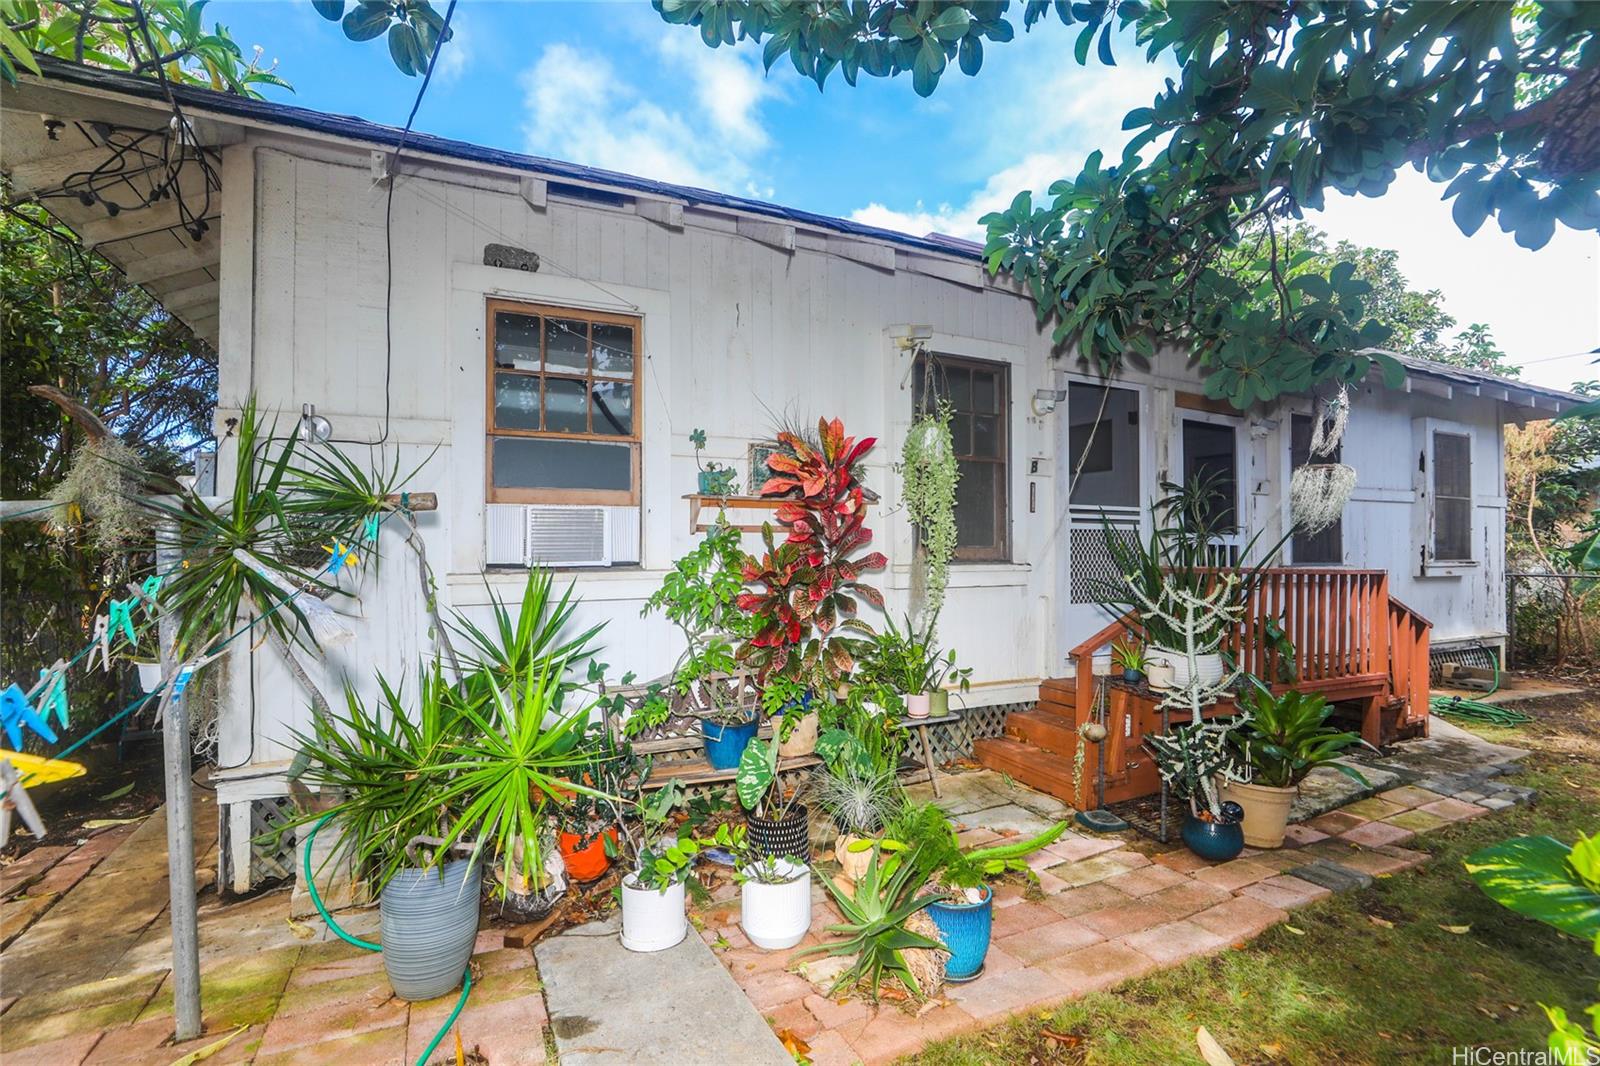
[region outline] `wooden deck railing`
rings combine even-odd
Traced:
[[[1431,622],[1389,596],[1387,572],[1380,570],[1284,567],[1261,569],[1244,617],[1222,647],[1247,671],[1281,689],[1326,692],[1331,699],[1360,698],[1369,700],[1364,731],[1379,733],[1380,700],[1394,696],[1404,703],[1397,726],[1425,730],[1428,710],[1428,651]],[[1093,697],[1093,659],[1137,626],[1131,614],[1112,623],[1070,651],[1075,668],[1074,695],[1078,708],[1087,708]],[[1293,671],[1285,671],[1281,656],[1265,633],[1268,620],[1280,626],[1294,647]]]

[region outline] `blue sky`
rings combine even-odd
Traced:
[[[1147,64],[1128,41],[1117,49],[1120,66],[1079,68],[1070,59],[1071,32],[1053,22],[1021,34],[1013,44],[989,47],[981,75],[972,80],[951,69],[931,100],[918,99],[906,78],[847,86],[836,73],[823,94],[784,62],[764,76],[755,47],[706,49],[693,29],[666,25],[646,3],[460,1],[455,18],[458,37],[447,44],[415,127],[444,136],[747,195],[921,234],[934,230],[977,238],[979,215],[1005,203],[1022,187],[1042,190],[1096,148],[1120,151],[1122,114],[1151,100],[1172,68]],[[1401,267],[1418,287],[1438,288],[1461,323],[1484,321],[1530,380],[1558,386],[1599,374],[1581,354],[1600,342],[1600,238],[1563,231],[1540,253],[1527,253],[1489,224],[1470,240],[1456,232],[1436,187],[1409,172],[1381,200],[1341,199],[1313,220],[1337,237],[1399,250]],[[394,70],[383,41],[353,44],[302,0],[215,0],[208,9],[246,48],[259,44],[297,91],[273,99],[402,125],[419,83]]]

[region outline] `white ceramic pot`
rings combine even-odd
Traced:
[[[621,902],[622,920],[621,943],[627,949],[638,952],[654,952],[673,947],[684,939],[687,929],[684,884],[676,882],[663,892],[637,886],[632,874],[621,883]]]
[[[1152,690],[1161,691],[1171,690],[1174,686],[1174,672],[1172,666],[1164,659],[1153,658],[1147,661],[1145,673],[1147,682]]]
[[[798,943],[810,928],[812,913],[809,869],[802,865],[779,861],[775,866],[791,880],[776,884],[760,883],[753,880],[746,881],[741,890],[741,929],[755,946],[770,950],[789,948]]]
[[[905,694],[903,698],[905,703],[907,716],[911,718],[927,718],[930,713],[930,697],[927,692],[915,694]]]
[[[159,661],[136,659],[134,661],[142,691],[148,694],[154,692],[160,686],[162,679],[162,669]]]
[[[1180,689],[1188,688],[1191,682],[1188,658],[1183,652],[1159,647],[1152,647],[1151,651],[1153,655],[1166,659],[1173,671],[1173,687]],[[1195,667],[1199,682],[1203,685],[1214,685],[1223,678],[1224,668],[1222,657],[1219,653],[1198,653],[1195,658]]]

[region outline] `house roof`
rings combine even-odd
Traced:
[[[1453,365],[1394,352],[1386,352],[1404,365],[1410,379],[1423,379],[1444,384],[1452,392],[1458,388],[1471,394],[1489,396],[1522,406],[1557,412],[1588,401],[1592,398],[1575,393]]]
[[[306,108],[190,86],[172,86],[172,95],[184,108],[265,124],[317,132],[393,148],[404,138],[405,151],[527,171],[553,180],[605,186],[618,190],[681,201],[687,205],[704,206],[750,214],[897,245],[920,252],[981,261],[982,245],[938,234],[921,237],[760,200],[542,157],[503,150],[395,127],[352,116],[330,114]],[[149,78],[42,57],[38,59],[46,79],[160,102],[166,99],[161,84]]]

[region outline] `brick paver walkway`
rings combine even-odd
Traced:
[[[815,983],[804,975],[824,955],[795,960],[797,951],[828,939],[824,926],[841,920],[832,903],[814,886],[814,925],[802,944],[789,951],[769,952],[751,946],[738,928],[738,898],[728,898],[700,912],[701,933],[775,1031],[787,1030],[807,1042],[814,1066],[883,1063],[915,1051],[926,1043],[994,1024],[1022,1011],[1065,1001],[1247,941],[1286,918],[1290,910],[1422,863],[1426,854],[1403,846],[1418,833],[1488,813],[1491,808],[1415,787],[1400,787],[1292,828],[1283,850],[1249,850],[1231,862],[1210,865],[1182,847],[1164,849],[1129,832],[1102,837],[1070,832],[1029,860],[1039,879],[1038,891],[1010,882],[996,888],[992,939],[983,975],[967,984],[946,986],[941,997],[915,1015],[888,1003],[876,1010],[859,1001],[825,999],[828,968]],[[998,839],[985,809],[955,816],[971,826],[961,837],[972,846]],[[1011,810],[1020,795],[1037,808],[1040,797],[1008,784],[989,783],[988,789]],[[1490,790],[1506,803],[1525,801],[1527,790],[1504,787]],[[1040,825],[1056,812],[1046,810],[1035,817]],[[970,797],[954,804],[971,807]]]

